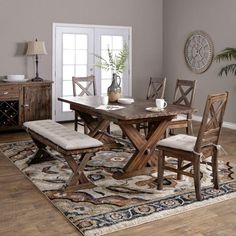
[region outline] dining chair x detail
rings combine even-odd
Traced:
[[[147,91],[146,99],[149,100],[154,100],[158,98],[164,98],[165,89],[166,85],[166,78],[164,77],[150,77],[150,78]],[[145,136],[147,135],[148,127],[148,123],[144,122],[145,123],[137,124],[137,128],[139,131],[143,129],[144,131]]]
[[[212,165],[213,186],[217,189],[219,188],[218,173],[218,155],[220,147],[219,143],[219,139],[222,127],[223,119],[224,114],[228,98],[228,92],[214,95],[208,95],[202,119],[197,137],[185,134],[179,134],[160,140],[157,144],[157,149],[159,150],[158,163],[158,170],[157,187],[159,190],[163,189],[164,170],[171,171],[177,173],[177,179],[180,180],[182,175],[185,175],[194,178],[194,182],[196,198],[198,200],[202,200],[201,187],[201,175],[200,163],[206,162],[205,158],[211,157],[211,161],[206,160]],[[177,161],[176,165],[171,165],[166,161],[166,157],[170,157],[176,159]]]
[[[192,107],[194,102],[195,97],[196,85],[197,80],[183,80],[177,79],[174,94],[174,98],[172,103],[176,105],[181,105],[189,107]],[[175,129],[179,129],[184,128],[187,135],[188,134],[193,135],[192,117],[192,113],[188,113],[187,115],[180,115],[178,116],[169,123],[165,136],[169,136],[170,134],[174,134]]]
[[[97,94],[95,80],[95,76],[91,75],[90,76],[84,77],[72,77],[73,95],[74,96],[96,96]],[[81,119],[77,111],[75,111],[75,115],[74,128],[77,132],[78,128],[78,125],[84,126],[84,133],[86,134],[88,133],[88,129]]]

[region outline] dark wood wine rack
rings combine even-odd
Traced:
[[[0,126],[10,127],[19,125],[18,124],[19,118],[19,102],[17,101],[0,101]]]

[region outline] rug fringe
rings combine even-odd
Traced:
[[[129,221],[120,223],[115,224],[117,225],[107,227],[102,229],[97,229],[84,232],[84,236],[100,236],[106,234],[115,232],[127,229],[132,227],[139,226],[142,224],[149,223],[153,221],[161,219],[179,214],[203,207],[212,205],[221,202],[235,198],[236,198],[236,192],[235,192],[222,196],[216,197],[214,198],[201,201],[195,201],[197,202],[190,204],[192,205],[180,206],[179,208],[171,209],[161,212],[153,213],[152,215]]]

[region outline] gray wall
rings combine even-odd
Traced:
[[[46,44],[48,55],[40,57],[39,72],[41,77],[51,79],[52,71],[52,23],[65,23],[106,25],[132,26],[133,38],[132,43],[133,47],[132,54],[133,59],[132,63],[133,75],[133,93],[134,97],[145,97],[146,93],[147,80],[150,75],[162,75],[162,28],[163,24],[162,19],[162,15],[163,9],[162,4],[162,0],[104,0],[36,0],[6,0],[0,0],[0,28],[1,32],[0,41],[0,75],[13,74],[25,74],[30,78],[34,76],[34,62],[32,58],[27,58],[23,55],[25,48],[25,42],[34,40],[36,37],[40,40],[44,40]]]
[[[1,32],[0,41],[0,75],[25,73],[29,78],[34,76],[34,62],[32,58],[27,58],[23,55],[26,42],[36,39],[45,40],[48,54],[40,58],[39,71],[43,78],[51,79],[52,71],[52,23],[66,23],[89,24],[108,25],[131,26],[133,30],[132,40],[133,48],[132,54],[133,84],[133,94],[135,98],[144,98],[146,94],[147,81],[151,75],[155,76],[166,75],[167,79],[167,100],[171,101],[176,78],[189,79],[198,79],[196,102],[196,106],[199,110],[197,115],[201,115],[207,94],[229,90],[230,97],[225,118],[226,121],[236,123],[236,108],[235,104],[236,96],[236,79],[232,76],[220,78],[216,75],[222,65],[214,62],[205,73],[198,75],[192,73],[185,64],[183,52],[184,44],[189,33],[195,30],[204,30],[212,37],[216,53],[226,47],[235,47],[236,38],[235,29],[236,16],[235,12],[236,6],[236,0],[144,0],[98,0],[66,0],[54,0],[48,1],[40,0],[0,0],[0,28]]]
[[[199,109],[197,114],[201,117],[207,94],[222,92],[228,90],[230,95],[225,117],[225,121],[236,123],[236,78],[232,76],[224,77],[218,77],[218,70],[224,65],[214,62],[205,73],[199,74],[192,73],[185,64],[184,55],[184,45],[189,33],[195,30],[202,30],[207,32],[211,37],[213,41],[215,49],[215,54],[227,47],[236,47],[236,36],[235,32],[236,16],[236,0],[165,0],[163,2],[163,27],[164,31],[163,38],[163,64],[164,62],[163,71],[167,78],[167,91],[166,95],[168,100],[171,101],[175,84],[176,78],[198,80],[195,106]]]

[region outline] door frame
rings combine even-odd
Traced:
[[[57,101],[56,94],[56,45],[56,28],[59,27],[75,27],[84,28],[82,27],[89,28],[89,27],[93,28],[122,29],[127,29],[129,33],[129,58],[128,69],[127,67],[129,78],[130,78],[129,83],[129,93],[132,97],[132,69],[131,71],[132,65],[132,27],[128,26],[123,26],[103,25],[98,25],[82,24],[78,24],[58,23],[53,23],[52,27],[53,27],[52,47],[52,79],[53,83],[52,90],[52,119],[55,120],[56,116],[56,99]]]

